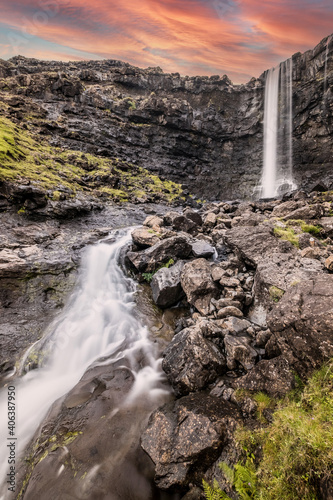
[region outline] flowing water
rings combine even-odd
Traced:
[[[292,136],[293,124],[292,95],[292,58],[271,69],[267,73],[265,86],[264,117],[264,142],[263,171],[260,187],[255,191],[259,191],[259,196],[266,198],[271,198],[292,190],[297,188],[293,178],[293,157]]]
[[[51,406],[56,400],[70,391],[78,382],[89,367],[107,363],[123,363],[131,371],[134,381],[127,398],[127,403],[140,399],[140,406],[145,397],[156,402],[156,406],[168,397],[170,391],[165,384],[161,364],[156,347],[149,338],[148,330],[135,315],[134,294],[136,290],[136,284],[124,275],[118,263],[120,252],[123,246],[130,241],[130,230],[121,230],[110,237],[109,241],[103,241],[87,250],[84,258],[80,284],[69,303],[42,340],[30,349],[22,364],[20,377],[9,382],[9,386],[15,386],[16,398],[16,419],[17,455],[22,454]],[[8,388],[4,387],[0,395],[0,422],[1,428],[0,477],[3,482],[9,469],[8,456],[7,399]],[[24,373],[32,357],[40,359],[38,368]],[[7,498],[14,499],[16,495],[6,493],[7,485],[2,490],[1,499]]]

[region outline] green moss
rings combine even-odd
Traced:
[[[287,221],[287,224],[293,226],[298,226],[301,228],[302,232],[306,232],[316,236],[320,235],[322,229],[318,226],[316,226],[309,224],[302,220],[294,220],[290,219],[292,220]]]
[[[243,449],[243,457],[234,468],[240,466],[245,467],[244,476],[254,473],[255,487],[250,496],[241,498],[249,498],[263,500],[316,500],[321,498],[317,489],[319,480],[333,481],[333,359],[310,377],[305,386],[302,382],[297,391],[293,391],[277,404],[277,408],[273,414],[272,423],[256,430],[239,429],[235,436],[237,449]]]
[[[299,248],[299,235],[297,235],[294,229],[289,227],[284,227],[286,228],[280,227],[275,227],[274,230],[274,234],[278,237],[284,240],[288,241],[298,248]]]
[[[115,159],[104,158],[69,150],[65,151],[50,146],[45,142],[41,141],[39,136],[36,141],[30,133],[17,126],[7,118],[0,116],[0,181],[27,181],[46,190],[53,190],[52,201],[59,201],[64,188],[67,190],[66,196],[74,196],[81,191],[87,191],[94,195],[102,195],[111,200],[122,202],[137,198],[152,200],[157,195],[166,201],[171,202],[180,197],[182,190],[180,185],[170,181],[163,181],[143,168]],[[104,181],[106,185],[101,186],[101,176],[117,182],[117,190],[108,186],[108,181]],[[87,170],[85,166],[89,167],[89,180],[86,184]]]
[[[171,257],[167,262],[158,267],[158,269],[156,269],[156,271],[149,273],[142,273],[142,277],[149,283],[151,282],[153,277],[156,273],[159,270],[163,268],[167,268],[171,267],[174,263],[174,261]]]
[[[285,292],[285,291],[275,286],[271,286],[269,289],[269,294],[271,298],[274,302],[279,302],[279,301],[283,296]]]

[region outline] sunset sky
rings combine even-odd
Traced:
[[[184,75],[198,75],[227,74],[234,83],[246,82],[253,76],[257,77],[265,70],[290,57],[293,53],[313,48],[320,40],[333,32],[333,0],[163,0],[94,0],[90,3],[84,0],[0,0],[0,58],[7,59],[17,54],[44,59],[70,60],[93,59],[119,59],[141,67],[160,66],[166,72],[178,72]]]

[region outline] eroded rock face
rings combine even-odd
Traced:
[[[322,363],[333,356],[333,312],[332,307],[333,285],[333,275],[317,274],[313,278],[301,282],[289,288],[278,304],[269,316],[269,326],[276,338],[281,351],[288,357],[295,368],[301,375],[305,375],[314,369],[320,367]]]
[[[157,485],[164,490],[172,487],[185,488],[189,482],[202,477],[202,473],[214,462],[230,439],[237,424],[241,419],[237,408],[232,404],[212,396],[198,394],[186,396],[174,402],[169,403],[153,413],[149,420],[148,427],[142,436],[141,444],[143,448],[149,455],[155,464],[155,480]]]
[[[211,276],[211,267],[207,260],[200,258],[186,264],[183,269],[181,280],[182,287],[187,297],[188,302],[196,308],[200,312],[203,314],[209,314],[210,303],[211,299],[219,297],[219,291]]]
[[[162,366],[175,392],[178,396],[183,395],[200,390],[216,379],[218,375],[224,372],[226,368],[226,361],[225,357],[214,343],[204,337],[201,332],[200,325],[191,328],[187,328],[176,334],[164,353],[164,357]]]

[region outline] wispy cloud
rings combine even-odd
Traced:
[[[10,2],[0,0],[1,11],[0,44],[1,56],[6,57],[20,53],[28,56],[69,59],[86,58],[111,58],[124,60],[139,66],[160,66],[166,71],[178,71],[183,74],[227,74],[236,82],[245,81],[298,51],[311,48],[333,29],[333,8],[330,0],[269,0],[265,2],[254,0],[143,0],[128,0],[124,3],[120,0],[96,0],[90,5],[82,0],[17,0]]]

